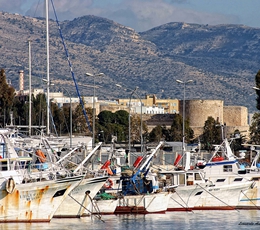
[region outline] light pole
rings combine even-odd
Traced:
[[[187,87],[185,87],[187,83],[190,83],[194,81],[192,80],[183,81],[179,80],[177,80],[175,81],[181,84],[183,84],[183,92],[184,96],[183,101],[183,125],[182,136],[183,134],[182,143],[182,156],[184,155],[185,145],[185,88]]]
[[[95,144],[95,119],[96,115],[95,102],[95,78],[99,76],[103,76],[105,74],[103,73],[96,74],[86,73],[86,76],[90,76],[93,77],[93,117],[92,132],[92,147],[94,150]]]
[[[124,89],[129,90],[131,91],[129,103],[129,151],[128,155],[130,159],[131,140],[131,113],[130,115],[131,111],[131,102],[133,94],[137,94],[136,95],[140,101],[141,105],[141,109],[140,124],[141,122],[140,127],[140,134],[141,150],[142,153],[143,149],[143,145],[142,128],[143,124],[142,123],[142,102],[139,95],[136,93],[138,92],[136,92],[139,87],[137,85],[134,90],[128,88],[124,88]],[[123,86],[119,84],[116,84],[117,87],[122,88],[123,88]],[[130,164],[129,158],[128,161]]]
[[[141,104],[141,108],[140,123],[140,135],[141,149],[141,153],[143,153],[143,134],[142,136],[143,132],[143,128],[142,115],[142,101],[139,95],[138,93],[137,95],[136,89],[138,88],[137,86],[133,92],[134,93],[135,93],[139,100]]]

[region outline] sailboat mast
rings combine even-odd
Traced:
[[[50,0],[45,0],[46,8],[46,46],[47,64],[47,70],[46,68],[47,74],[47,123],[46,128],[47,135],[51,134],[50,133],[49,127],[50,113],[50,108],[49,91],[50,84],[49,69],[49,8],[48,1]]]
[[[32,105],[31,94],[32,96],[31,89],[31,42],[29,39],[28,43],[29,41],[29,136],[31,136],[31,115]]]

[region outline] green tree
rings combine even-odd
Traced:
[[[131,115],[131,141],[133,144],[137,142],[141,143],[141,115],[136,114],[132,114],[134,115]],[[146,136],[146,134],[148,131],[148,129],[146,123],[142,121],[142,136]]]
[[[33,94],[32,97],[32,124],[38,126],[46,126],[47,124],[47,105],[46,98],[44,93],[39,93],[41,94],[37,94],[35,98]],[[23,111],[28,111],[27,108],[23,108]],[[32,133],[36,132],[34,131],[36,130],[32,130]]]
[[[123,110],[119,110],[114,113],[110,111],[103,111],[99,113],[98,118],[98,131],[99,139],[103,139],[102,135],[104,135],[106,142],[111,141],[111,137],[113,136],[117,136],[117,141],[120,142],[127,139],[126,137],[129,135],[129,114],[128,112]],[[131,125],[130,129],[131,133],[131,141],[134,145],[135,142],[140,142],[141,140],[140,136],[141,132],[141,116],[136,114],[130,116],[131,121]],[[148,134],[148,130],[147,126],[145,122],[142,122],[142,129],[143,141],[147,134]]]
[[[0,72],[0,121],[3,128],[6,124],[10,123],[10,111],[12,111],[13,107],[14,100],[15,94],[15,89],[7,84],[6,79],[5,69],[1,69]]]
[[[183,139],[183,118],[181,115],[177,114],[176,114],[173,119],[173,120],[170,131],[169,138],[172,141],[182,141]],[[189,120],[187,118],[185,121],[185,126],[184,124],[185,130],[184,128],[185,141],[189,144],[194,137],[194,131],[190,128],[189,124]]]
[[[63,119],[61,130],[61,131],[63,134],[66,133],[70,133],[70,106],[64,106],[60,109],[62,109]],[[73,126],[73,123],[72,124]],[[73,132],[73,129],[72,130]]]
[[[110,123],[114,123],[115,121],[115,114],[110,111],[106,110],[102,111],[98,114],[99,125],[100,123],[102,126],[106,126],[106,124]]]
[[[235,130],[233,134],[232,135],[233,139],[234,138],[231,144],[231,147],[234,152],[237,152],[238,150],[242,150],[246,148],[242,145],[246,142],[246,136],[241,134],[242,133],[238,130]]]
[[[88,128],[88,123],[87,125],[86,120],[82,110],[82,107],[79,103],[73,112],[72,116],[73,124],[73,131],[77,133],[83,133],[87,135],[91,135],[91,133]],[[86,108],[86,112],[91,126],[92,126],[92,109],[90,108]]]
[[[151,132],[149,134],[149,141],[152,142],[160,142],[163,134],[162,129],[163,128],[159,125],[157,125],[157,126],[153,128]]]
[[[123,110],[119,110],[115,112],[115,117],[116,123],[117,123],[124,126],[128,126],[129,122],[129,113],[127,111]]]
[[[13,109],[14,125],[22,125],[21,122],[21,112],[22,110],[23,104],[16,96],[14,99]]]
[[[249,128],[250,134],[250,141],[252,144],[256,144],[259,145],[260,143],[260,131],[259,133],[260,129],[260,113],[254,113],[254,115],[253,115],[251,124]]]
[[[51,127],[53,127],[53,132],[56,131],[58,134],[61,129],[63,125],[64,121],[62,113],[62,109],[60,109],[56,103],[51,102],[50,105],[51,108],[50,109],[53,120],[53,123]],[[55,128],[56,130],[54,130]]]
[[[110,111],[106,110],[99,112],[98,119],[98,123],[97,128],[98,126],[97,135],[99,135],[99,140],[103,139],[103,134],[106,142],[112,141],[111,140],[112,136],[117,136],[117,141],[120,142],[124,140],[126,140],[126,135],[128,135],[129,119],[129,114],[127,111],[121,110],[117,111],[114,113]]]
[[[182,141],[183,139],[183,125],[182,116],[178,114],[176,114],[173,119],[173,120],[170,130],[172,138],[172,141]]]
[[[255,77],[256,88],[257,87],[259,89],[260,89],[260,71],[259,69]],[[260,109],[260,90],[257,90],[256,91],[257,96],[256,101],[257,102],[256,107],[259,111]]]
[[[218,144],[222,143],[221,128],[220,124],[214,118],[210,116],[205,122],[205,124],[203,130],[202,138],[202,142],[204,149],[208,150],[212,150],[214,144]]]
[[[168,141],[172,141],[173,140],[171,132],[171,129],[167,129],[166,125],[163,125],[161,126],[162,130],[162,136],[164,140]]]

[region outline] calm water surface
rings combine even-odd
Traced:
[[[144,229],[155,230],[190,229],[194,230],[201,229],[251,229],[260,229],[260,210],[250,211],[241,210],[239,211],[205,211],[183,212],[168,212],[165,214],[130,215],[106,215],[102,216],[102,221],[94,217],[84,217],[80,219],[71,218],[65,219],[52,219],[50,223],[12,223],[0,224],[0,230],[33,230],[37,229],[46,230],[88,230],[137,230]]]

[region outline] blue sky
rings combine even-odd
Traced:
[[[132,28],[139,32],[144,31],[169,22],[180,22],[204,24],[214,25],[221,24],[242,24],[247,26],[260,28],[260,0],[53,0],[56,12],[59,20],[71,20],[78,17],[86,15],[94,15],[110,19],[121,24]],[[45,0],[0,0],[0,11],[12,13],[17,13],[33,17],[38,16],[44,17],[44,8]],[[50,10],[50,18],[53,18],[52,14]],[[50,9],[52,8],[49,0]]]

